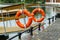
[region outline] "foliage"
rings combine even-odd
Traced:
[[[20,0],[0,0],[1,2],[6,3],[16,3],[22,1]]]
[[[7,3],[20,3],[21,1],[25,1],[23,0],[0,0],[0,2]],[[36,3],[38,1],[39,2],[43,2],[45,0],[25,0],[26,3]]]

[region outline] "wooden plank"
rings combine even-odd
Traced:
[[[15,4],[17,5],[13,5],[1,8],[3,10],[9,10],[20,9],[22,7],[23,7],[24,4]]]
[[[22,30],[24,30],[18,27],[6,27],[6,33],[15,32]],[[4,32],[4,27],[0,27],[0,34],[3,34]]]
[[[3,15],[5,12],[5,14],[8,13],[12,13],[13,15],[13,12],[16,12],[21,9],[16,9],[12,10],[2,10]],[[1,15],[1,11],[0,13]]]
[[[33,31],[34,30],[38,27],[38,25],[37,27],[38,23],[36,23],[32,24],[29,28],[23,29],[21,28],[16,26],[12,27],[6,27],[6,33],[10,33],[19,32],[26,30],[27,30],[31,27],[34,27]],[[0,34],[3,34],[4,32],[4,27],[0,26]],[[41,26],[44,25],[46,24],[43,22],[41,22]]]
[[[12,6],[4,7],[2,8],[2,10],[14,10],[14,9],[19,9],[21,8],[24,7],[24,4],[16,4],[16,5],[11,5]],[[26,6],[25,7],[27,8],[28,6],[37,6],[40,5],[40,3],[36,3],[35,4],[33,3],[33,4],[26,4]],[[52,4],[44,4],[49,6],[49,5],[52,5]],[[53,4],[53,5],[55,5]],[[42,4],[41,4],[42,5]],[[57,5],[58,5],[58,4]]]
[[[12,16],[10,17],[3,17],[4,21],[13,20],[17,19],[14,17],[16,16]],[[26,16],[21,15],[19,18],[25,18]],[[2,22],[2,17],[0,17],[0,22]]]
[[[23,5],[25,4],[15,4],[17,5],[6,6],[8,7],[3,7],[2,10],[10,10],[19,9],[25,6]],[[26,8],[28,6],[37,6],[39,4],[26,4]]]
[[[16,27],[6,27],[6,33],[11,33],[15,32],[19,32],[29,29],[32,25],[33,27],[38,24],[33,24],[28,28],[24,29],[14,26]],[[0,26],[0,34],[3,34],[4,32],[4,27]]]

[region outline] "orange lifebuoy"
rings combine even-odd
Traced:
[[[18,19],[17,18],[16,21],[17,25],[21,28],[27,28],[31,25],[32,21],[32,17],[29,16],[31,16],[30,12],[28,12],[25,8],[23,11],[19,10],[16,15],[16,19],[17,17]],[[27,21],[26,25],[22,24],[19,20],[19,16],[22,14],[23,14],[23,13],[28,16],[28,23]]]
[[[22,10],[19,10],[15,16],[16,19],[19,19],[19,17],[22,13]]]
[[[44,20],[45,16],[45,15],[44,11],[40,8],[37,8],[33,10],[32,13],[33,20],[36,22],[42,22]],[[42,16],[41,18],[37,20],[34,16],[34,15],[37,11],[38,12],[43,15]]]

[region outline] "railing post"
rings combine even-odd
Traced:
[[[52,22],[54,22],[54,15],[52,18]]]
[[[49,26],[51,24],[51,20],[50,22],[51,18],[48,18],[49,22]]]
[[[23,33],[18,33],[19,40],[21,40],[21,34]]]
[[[40,30],[41,24],[40,22],[38,25],[38,29],[40,32],[41,28]]]
[[[33,27],[31,27],[29,31],[31,36],[33,36]]]

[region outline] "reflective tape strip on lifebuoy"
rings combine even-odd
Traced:
[[[31,25],[32,21],[32,17],[29,16],[31,16],[30,12],[25,9],[23,11],[19,10],[16,15],[15,18],[16,16],[16,21],[17,25],[21,28],[27,28]],[[23,13],[28,16],[28,20],[26,24],[25,25],[20,22],[19,19],[19,17],[22,13],[23,15]],[[17,18],[18,18],[18,19],[17,20]]]
[[[33,10],[32,13],[33,20],[36,22],[42,22],[44,20],[45,16],[45,11],[44,13],[43,9],[39,8],[37,8]],[[38,12],[43,16],[41,18],[37,20],[34,16],[34,15],[37,11]]]

